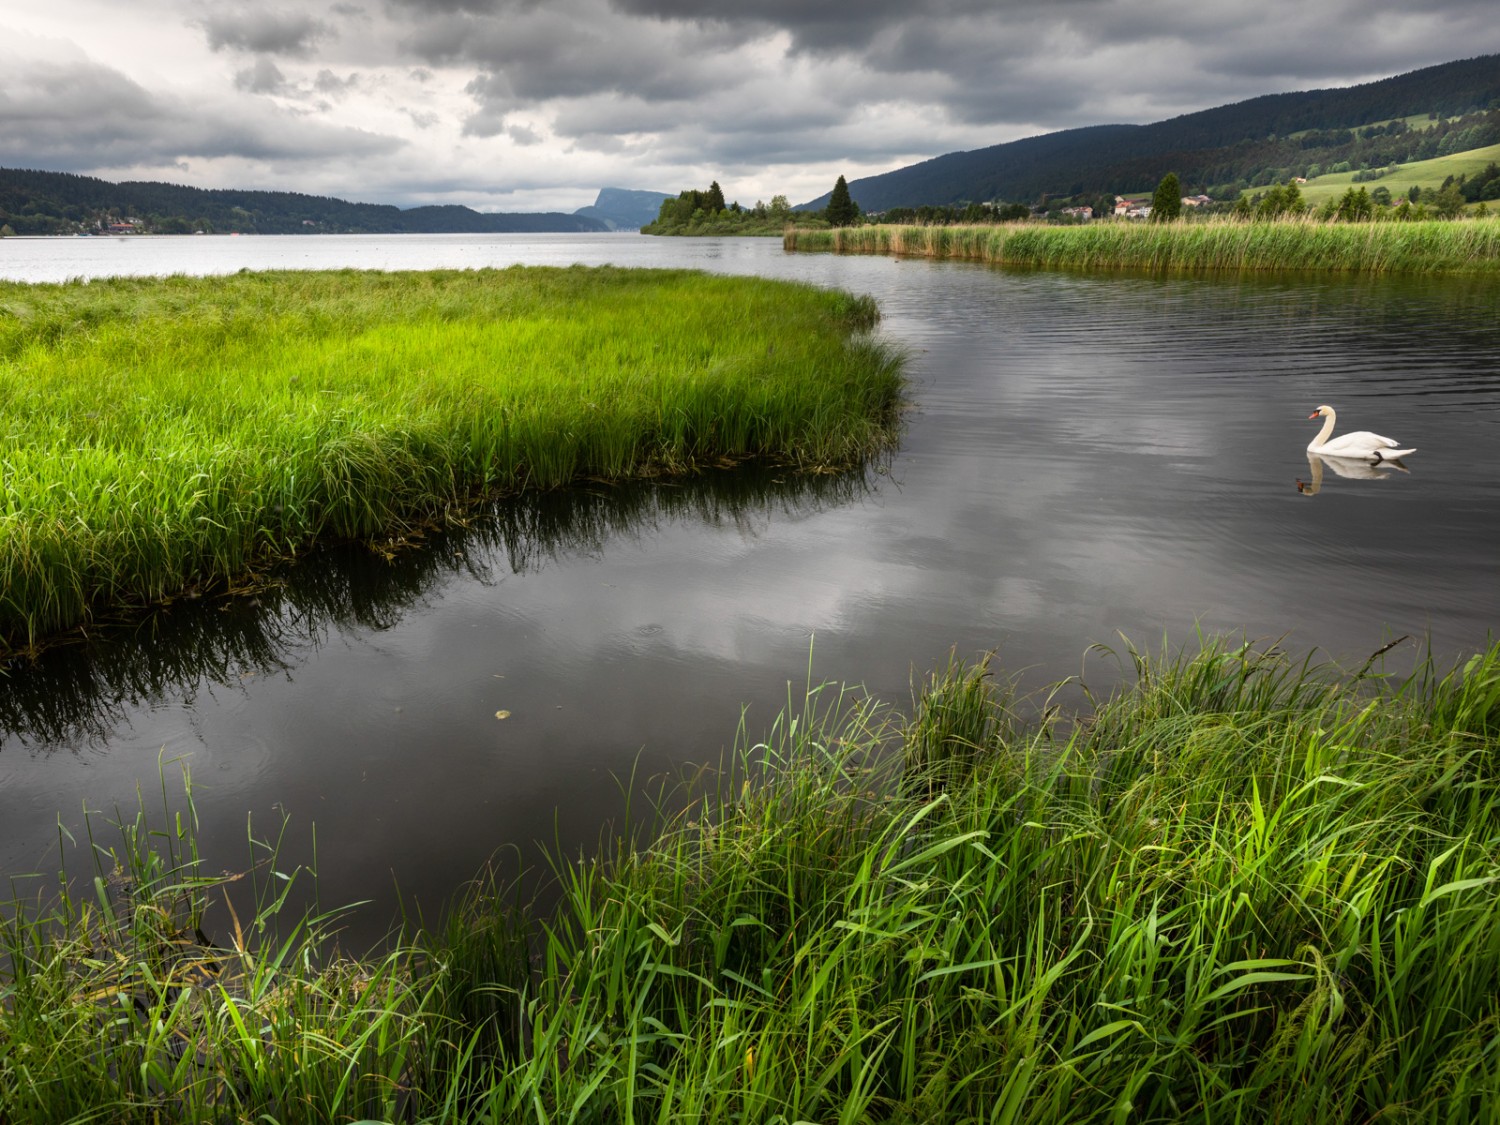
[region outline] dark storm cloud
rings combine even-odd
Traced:
[[[1255,5],[1183,5],[1177,0],[1069,0],[1043,5],[1015,0],[874,0],[861,4],[767,0],[389,0],[387,11],[410,24],[402,48],[430,66],[473,65],[478,75],[467,87],[477,106],[463,126],[467,135],[489,137],[505,134],[514,111],[549,104],[556,114],[555,133],[597,150],[605,133],[690,132],[699,120],[715,138],[737,132],[723,147],[742,147],[741,116],[757,117],[760,101],[733,103],[724,96],[773,71],[813,66],[819,77],[800,86],[758,91],[756,96],[782,106],[801,95],[848,111],[867,104],[900,101],[953,130],[994,129],[990,143],[1024,134],[1105,121],[1150,121],[1275,90],[1342,84],[1454,57],[1453,35],[1471,24],[1478,33],[1490,10],[1474,0],[1455,0],[1414,13],[1402,0],[1337,0],[1308,7],[1299,0],[1265,0]],[[761,137],[768,155],[802,150],[801,139],[769,131]],[[879,161],[878,129],[857,149]],[[613,111],[597,105],[603,96],[617,100]],[[888,147],[887,159],[910,150]]]
[[[405,143],[397,138],[324,124],[280,112],[259,99],[223,102],[180,99],[153,93],[113,69],[89,61],[51,62],[38,60],[11,66],[0,84],[0,152],[23,154],[29,166],[76,172],[103,167],[145,167],[177,164],[186,158],[240,157],[263,161],[323,163],[331,157],[377,157],[392,154]],[[275,82],[274,66],[246,80],[265,83]]]
[[[434,17],[414,29],[402,44],[431,66],[459,61],[472,63],[490,74],[504,74],[503,97],[533,100],[579,97],[603,91],[623,93],[655,101],[691,96],[734,80],[716,61],[711,43],[686,30],[669,37],[641,21],[604,21],[582,18],[584,13],[551,7],[545,10],[517,11],[506,19],[480,19],[463,14]],[[479,83],[470,91],[483,101],[493,84]]]
[[[308,55],[316,42],[332,34],[332,29],[322,21],[305,14],[266,10],[258,11],[237,9],[216,12],[200,21],[212,50],[234,49],[260,53],[303,57]]]
[[[1037,10],[1044,10],[1052,20],[1067,18],[1070,12],[1093,9],[1109,0],[1053,0],[1045,6],[1014,0],[870,0],[857,4],[811,0],[750,0],[744,4],[729,0],[610,0],[611,6],[622,12],[663,21],[721,24],[755,29],[758,34],[770,27],[788,33],[796,50],[823,52],[852,52],[861,51],[893,28],[944,26],[977,18],[993,25],[1004,23]]]

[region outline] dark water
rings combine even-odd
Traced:
[[[789,276],[874,294],[885,313],[881,331],[910,350],[913,409],[898,454],[851,477],[809,480],[743,472],[654,488],[592,489],[513,504],[390,564],[359,548],[319,552],[258,604],[181,604],[101,643],[61,651],[0,683],[0,873],[56,869],[58,818],[76,830],[83,808],[134,807],[136,786],[159,793],[159,762],[188,761],[213,866],[242,862],[247,812],[268,831],[288,812],[292,852],[305,855],[315,822],[324,902],[377,899],[363,926],[379,932],[399,889],[434,907],[499,847],[555,840],[576,851],[621,809],[626,780],[720,759],[745,707],[750,730],[764,729],[808,676],[859,683],[893,702],[909,701],[911,680],[948,657],[993,649],[1033,687],[1079,672],[1104,685],[1118,669],[1084,650],[1093,642],[1190,643],[1196,629],[1272,639],[1355,663],[1397,636],[1411,633],[1450,659],[1484,644],[1500,623],[1500,324],[1493,286],[1473,281],[1145,277],[1006,272],[960,264],[783,254],[776,242],[554,236],[536,238],[7,240],[0,244],[0,276],[43,278],[105,272],[216,272],[248,266],[420,266],[613,261]],[[1325,401],[1340,409],[1340,430],[1374,428],[1419,449],[1406,466],[1352,477],[1308,460],[1309,412]],[[1391,653],[1397,670],[1416,658],[1411,645]]]

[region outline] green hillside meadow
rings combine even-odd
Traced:
[[[1491,163],[1500,163],[1500,144],[1397,166],[1397,170],[1376,180],[1366,180],[1356,185],[1354,172],[1321,175],[1300,186],[1304,201],[1315,206],[1342,195],[1351,186],[1373,189],[1378,186],[1386,186],[1394,197],[1402,197],[1413,186],[1438,189],[1447,177],[1473,176]]]

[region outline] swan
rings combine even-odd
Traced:
[[[1322,428],[1307,448],[1307,452],[1329,458],[1357,458],[1378,462],[1392,460],[1416,452],[1414,448],[1399,448],[1396,440],[1366,431],[1349,432],[1329,441],[1336,422],[1336,414],[1333,407],[1321,404],[1308,418],[1314,420],[1321,416],[1325,418]]]

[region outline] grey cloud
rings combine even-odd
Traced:
[[[341,78],[329,69],[322,69],[317,74],[313,83],[314,88],[319,92],[331,95],[342,95],[359,85],[359,75],[355,72]]]
[[[482,74],[472,78],[463,89],[479,103],[480,108],[465,120],[462,131],[465,136],[492,137],[501,134],[506,128],[505,115],[518,104],[508,81],[504,75]]]
[[[489,74],[504,75],[509,96],[538,101],[613,92],[663,101],[689,97],[734,83],[741,62],[726,55],[740,46],[740,40],[713,29],[682,25],[665,31],[647,21],[610,12],[599,0],[573,0],[563,4],[507,6],[503,14],[478,14],[446,4],[432,5],[435,13],[408,28],[400,47],[433,67],[467,61]]]
[[[333,29],[323,22],[308,15],[288,12],[227,10],[214,13],[200,22],[212,50],[235,49],[260,53],[303,57],[310,54],[315,43],[333,33]]]
[[[518,124],[513,124],[507,127],[506,132],[513,142],[524,147],[527,147],[542,143],[543,137],[532,128],[526,125]]]
[[[264,56],[258,58],[253,66],[237,71],[234,80],[236,88],[246,92],[261,94],[276,94],[288,90],[288,84],[282,72],[271,59]]]
[[[467,16],[444,16],[435,19],[427,20],[411,30],[401,41],[400,49],[423,60],[428,66],[420,68],[429,72],[428,68],[450,63],[465,56],[467,44],[476,24]]]
[[[613,134],[589,133],[574,137],[567,152],[588,152],[613,156],[632,151],[632,146],[623,138]]]
[[[237,71],[234,80],[235,87],[244,92],[308,101],[318,95],[342,98],[360,84],[357,72],[341,78],[329,69],[321,69],[310,84],[291,82],[268,56],[259,56],[254,65]],[[327,111],[333,107],[327,100],[317,100],[312,107],[319,111]]]
[[[783,31],[790,36],[794,50],[817,53],[862,52],[892,28],[938,26],[969,18],[981,18],[993,24],[1004,24],[1041,6],[1019,0],[870,0],[859,4],[796,0],[705,0],[610,0],[611,6],[622,12],[663,21],[714,23],[743,28],[752,34],[763,34],[767,28]],[[1050,0],[1045,9],[1056,20],[1075,10],[1086,12],[1112,0]]]
[[[35,61],[9,66],[0,80],[0,150],[23,155],[33,166],[72,171],[109,167],[163,167],[177,165],[187,158],[239,157],[260,161],[324,163],[331,158],[364,158],[389,156],[405,144],[401,139],[360,130],[333,126],[283,113],[264,101],[192,101],[152,93],[114,69],[86,61],[66,63]]]

